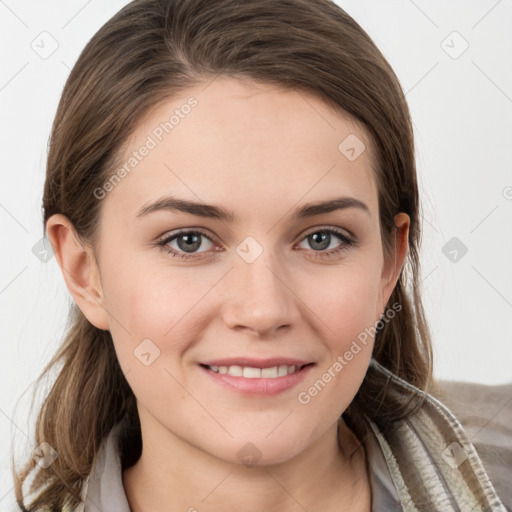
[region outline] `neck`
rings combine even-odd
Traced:
[[[123,483],[132,512],[164,511],[169,512],[179,511],[200,512],[211,510],[224,510],[229,503],[229,509],[245,512],[275,511],[290,512],[300,510],[317,511],[337,510],[370,511],[369,481],[366,472],[363,447],[342,420],[334,424],[314,443],[291,459],[281,463],[266,466],[235,464],[213,456],[179,438],[160,425],[156,429],[152,427],[149,437],[142,428],[143,449],[141,456],[135,465],[125,470],[123,474]]]

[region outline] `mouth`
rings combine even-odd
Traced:
[[[235,365],[211,365],[201,364],[201,366],[214,372],[223,375],[229,375],[233,377],[241,377],[249,379],[255,379],[259,378],[270,379],[274,379],[290,375],[300,371],[306,367],[314,364],[313,362],[300,365],[290,365],[284,364],[261,368],[260,367]]]
[[[246,395],[264,397],[272,396],[293,388],[298,385],[315,365],[315,363],[303,361],[286,359],[259,361],[243,359],[232,360],[211,361],[198,364],[202,371],[211,381],[225,389]]]

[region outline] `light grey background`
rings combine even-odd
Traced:
[[[395,70],[405,90],[414,123],[418,172],[424,202],[422,263],[425,307],[433,330],[436,377],[493,384],[512,382],[512,59],[512,0],[447,1],[419,0],[346,0],[337,2],[369,33]],[[0,0],[0,56],[1,160],[0,221],[3,248],[0,254],[0,335],[2,343],[0,381],[0,511],[10,510],[12,482],[9,475],[11,435],[23,443],[33,429],[28,417],[31,390],[16,404],[57,348],[63,334],[70,298],[54,257],[44,263],[32,252],[42,238],[41,201],[45,170],[46,145],[62,87],[81,49],[101,25],[127,2],[118,0],[22,1]]]

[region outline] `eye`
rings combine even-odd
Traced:
[[[215,245],[207,234],[200,230],[183,230],[166,237],[156,244],[174,257],[185,259],[190,259],[200,257],[195,255],[202,252],[208,252]],[[301,240],[309,242],[315,257],[333,257],[357,244],[352,238],[340,230],[333,228],[316,228],[316,230],[312,231]],[[336,239],[340,242],[337,246],[326,251]],[[203,246],[206,239],[206,247]],[[204,250],[200,251],[201,246]]]
[[[193,257],[198,252],[206,252],[197,250],[202,246],[204,246],[203,241],[206,239],[207,243],[206,251],[214,245],[210,238],[203,232],[199,230],[190,230],[179,232],[167,237],[157,244],[165,251],[173,255],[173,257],[186,258]],[[174,247],[171,246],[172,243],[176,243]],[[209,243],[211,247],[207,247]]]
[[[316,253],[315,256],[328,257],[333,256],[349,249],[350,247],[355,245],[355,241],[343,232],[340,230],[332,228],[325,228],[317,229],[315,231],[311,231],[303,240],[307,241]],[[329,251],[325,251],[325,249],[329,248],[336,239],[342,242]]]

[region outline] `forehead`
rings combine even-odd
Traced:
[[[150,200],[169,194],[210,203],[230,203],[232,211],[247,205],[265,207],[281,204],[286,196],[291,204],[347,195],[358,197],[372,208],[376,206],[377,197],[372,168],[373,154],[370,137],[364,127],[348,116],[335,111],[315,95],[301,91],[221,76],[191,88],[153,108],[140,123],[121,151],[113,174],[124,167],[123,177],[108,194],[106,202],[134,218],[140,206]]]

